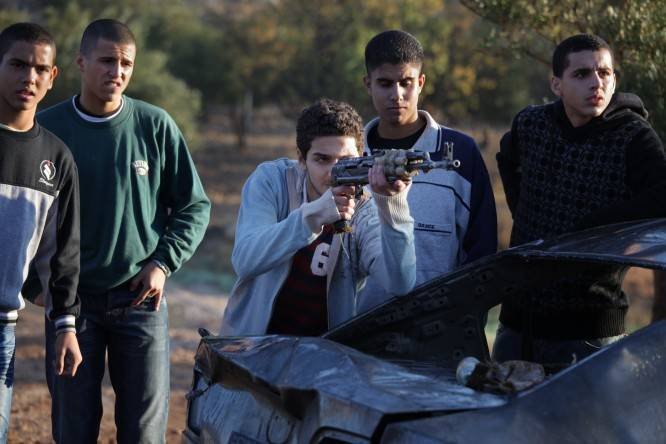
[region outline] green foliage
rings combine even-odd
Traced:
[[[279,102],[287,115],[294,116],[301,107],[319,97],[326,96],[350,102],[368,118],[375,114],[361,78],[366,74],[364,63],[364,48],[369,39],[377,33],[387,29],[403,29],[415,35],[423,45],[426,57],[424,68],[426,83],[421,98],[424,107],[439,113],[447,121],[491,121],[496,123],[509,124],[512,114],[533,100],[540,100],[545,93],[546,69],[513,55],[499,54],[485,50],[482,37],[489,26],[453,0],[403,0],[388,2],[380,0],[353,1],[299,0],[283,0],[269,4],[270,13],[264,16],[255,16],[256,20],[271,20],[271,26],[263,25],[260,29],[277,26],[282,30],[275,38],[283,40],[281,58],[277,59],[275,83],[272,89],[271,100]],[[525,78],[531,80],[526,86]]]
[[[661,0],[616,0],[611,2],[598,0],[563,0],[559,2],[523,0],[510,1],[504,0],[460,0],[464,5],[497,26],[489,36],[509,48],[517,50],[539,60],[549,63],[551,54],[557,42],[573,34],[587,32],[599,35],[607,41],[614,50],[621,81],[618,89],[637,93],[642,98],[651,114],[651,121],[663,140],[666,135],[666,71],[660,68],[666,64],[666,10]]]
[[[521,107],[551,97],[548,86],[550,55],[556,42],[571,34],[582,31],[598,33],[613,45],[622,74],[621,89],[638,93],[643,98],[662,137],[666,131],[666,78],[664,49],[666,45],[666,11],[657,0],[616,0],[608,2],[597,0],[511,0],[367,0],[360,2],[349,0],[228,0],[213,2],[202,0],[88,0],[30,0],[20,9],[0,8],[0,24],[29,19],[44,24],[57,38],[60,75],[44,106],[64,99],[79,90],[79,74],[75,60],[81,32],[92,19],[111,16],[128,23],[137,36],[137,65],[128,93],[168,109],[191,140],[197,132],[197,119],[211,111],[225,110],[241,145],[250,126],[253,107],[277,103],[288,117],[295,117],[302,107],[322,96],[349,101],[367,117],[375,115],[362,80],[365,72],[363,51],[368,40],[381,30],[401,28],[415,35],[424,45],[426,82],[421,104],[450,124],[489,122],[506,126]]]
[[[40,23],[54,36],[57,46],[57,64],[59,68],[59,75],[52,90],[46,97],[41,106],[46,107],[66,99],[80,90],[80,77],[76,61],[81,35],[88,23],[99,18],[112,17],[127,23],[137,38],[137,55],[134,73],[127,94],[148,101],[167,110],[176,120],[192,147],[196,147],[198,140],[197,122],[201,108],[201,93],[172,74],[166,65],[170,55],[162,47],[161,42],[148,40],[147,27],[168,10],[183,3],[174,1],[155,2],[145,1],[117,0],[111,4],[105,1],[95,0],[80,3],[73,0],[56,0],[52,1],[34,2],[40,5],[30,10],[20,10],[4,9],[0,10],[0,21],[7,24],[20,20],[28,20]]]
[[[7,26],[13,23],[21,22],[29,20],[29,15],[24,11],[8,9],[0,9],[0,29],[3,29]]]

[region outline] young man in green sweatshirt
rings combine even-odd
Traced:
[[[81,275],[79,289],[82,305],[78,331],[84,362],[75,378],[65,381],[46,370],[51,393],[53,437],[59,443],[96,442],[102,413],[101,386],[107,352],[110,378],[116,395],[115,417],[118,442],[132,443],[165,442],[169,387],[169,345],[167,308],[163,294],[164,280],[192,255],[202,238],[209,219],[210,206],[181,133],[173,120],[164,110],[123,95],[132,75],[136,52],[135,40],[127,26],[115,20],[103,19],[92,22],[84,32],[77,61],[81,76],[81,93],[39,114],[39,121],[69,145],[80,172],[81,196]],[[50,324],[47,329],[47,357],[53,350]]]

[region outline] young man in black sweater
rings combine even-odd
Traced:
[[[22,284],[26,280],[31,260],[34,266],[32,271],[44,289],[46,313],[56,326],[55,371],[58,375],[73,376],[82,360],[75,331],[75,318],[80,310],[76,291],[79,274],[79,212],[77,171],[69,149],[58,139],[34,121],[37,105],[52,86],[58,71],[54,64],[56,48],[52,37],[38,25],[27,23],[18,23],[5,28],[0,34],[0,242],[3,252],[0,256],[0,442],[6,442],[10,417],[13,380],[15,344],[15,327],[19,310],[25,306],[21,292]]]
[[[557,46],[553,54],[551,88],[559,100],[542,106],[529,106],[515,117],[511,131],[503,137],[497,159],[508,203],[514,222],[511,238],[512,246],[585,228],[630,220],[666,216],[666,160],[662,143],[646,119],[647,113],[640,99],[632,94],[615,92],[616,84],[613,54],[608,44],[596,35],[581,34],[566,39]],[[575,276],[556,282],[539,292],[503,303],[493,355],[496,360],[529,359],[545,363],[563,363],[584,357],[624,334],[624,320],[629,302],[621,289],[622,275],[609,273],[601,266],[587,267]]]

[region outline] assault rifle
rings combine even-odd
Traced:
[[[368,176],[369,169],[375,165],[383,164],[385,174],[388,182],[393,182],[397,180],[407,180],[421,172],[426,173],[433,169],[438,168],[449,170],[460,167],[461,162],[453,157],[453,143],[445,142],[444,146],[446,151],[441,161],[432,161],[428,152],[391,149],[380,151],[373,155],[353,158],[342,159],[334,165],[331,174],[331,186],[350,185],[356,186],[356,198],[362,193],[362,186],[369,183]],[[350,232],[351,228],[347,221],[341,220],[334,224],[335,232]]]

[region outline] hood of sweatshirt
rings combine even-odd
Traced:
[[[601,115],[593,119],[589,122],[579,127],[573,127],[565,113],[564,106],[561,99],[553,103],[553,110],[554,116],[567,138],[575,139],[585,137],[592,132],[607,130],[637,119],[647,119],[648,112],[644,106],[642,101],[636,94],[628,93],[616,92],[613,96],[608,106]]]

